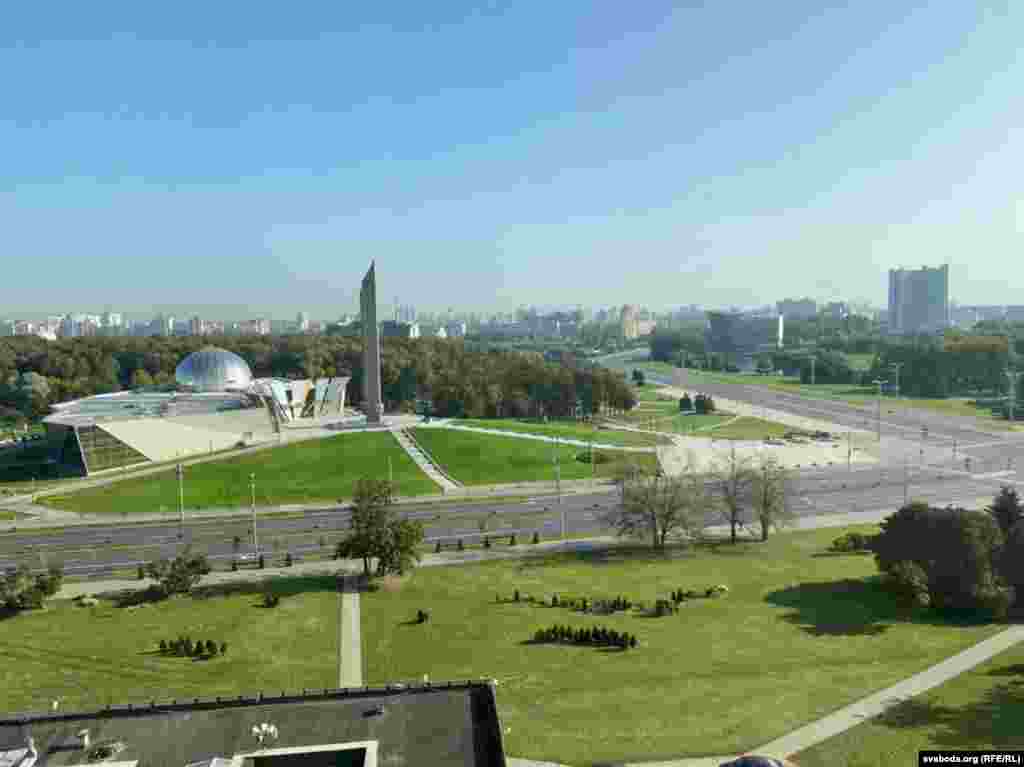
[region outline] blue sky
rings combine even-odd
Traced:
[[[950,262],[953,296],[963,302],[1024,303],[1013,286],[1024,283],[1024,191],[1022,3],[856,2],[824,10],[822,2],[673,4],[660,2],[374,3],[56,3],[41,1],[8,7],[0,32],[0,216],[5,279],[0,280],[0,314],[97,309],[200,311],[210,316],[264,313],[286,318],[302,307],[325,319],[356,307],[359,278],[375,257],[381,304],[398,298],[424,309],[508,310],[521,303],[751,304],[793,295],[885,301],[887,268]]]

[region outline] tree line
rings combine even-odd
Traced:
[[[275,336],[75,338],[50,341],[34,337],[0,337],[0,420],[33,420],[47,413],[51,404],[87,396],[138,388],[173,388],[175,368],[186,355],[212,343],[240,355],[248,363],[255,377],[304,378],[351,376],[346,399],[352,403],[362,402],[362,339],[345,336]],[[416,398],[432,400],[434,413],[440,416],[492,417],[540,415],[563,416],[572,415],[578,402],[588,414],[605,406],[623,411],[636,404],[633,391],[621,374],[601,368],[545,362],[542,354],[466,349],[461,340],[382,338],[382,394],[388,409],[411,408]]]

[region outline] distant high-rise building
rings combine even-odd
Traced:
[[[190,334],[194,336],[200,336],[205,335],[206,329],[206,324],[203,319],[195,315],[190,322]]]
[[[639,322],[640,321],[638,308],[634,305],[624,305],[621,310],[621,327],[623,337],[628,340],[637,338],[640,335]]]
[[[935,268],[923,267],[919,270],[893,269],[889,271],[889,332],[893,334],[907,334],[940,332],[949,326],[949,293],[948,264]]]
[[[816,318],[817,314],[817,304],[815,300],[810,298],[805,298],[801,299],[786,299],[776,303],[777,313],[789,319],[807,320]]]
[[[465,336],[467,331],[467,323],[460,320],[454,320],[447,323],[445,327],[446,333],[448,338],[460,338]]]
[[[826,304],[824,308],[824,312],[830,319],[837,320],[844,320],[848,318],[850,313],[849,306],[845,301],[833,301]]]
[[[299,332],[309,332],[310,318],[307,312],[302,311],[297,314],[297,328]]]

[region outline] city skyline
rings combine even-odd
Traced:
[[[0,285],[0,313],[111,305],[126,314],[155,312],[239,316],[293,317],[300,309],[325,318],[358,307],[359,265],[373,259],[388,265],[379,292],[436,312],[461,301],[465,311],[508,311],[523,303],[560,304],[568,291],[574,303],[720,306],[770,303],[790,295],[885,304],[888,269],[950,263],[951,288],[963,304],[1016,303],[1012,285],[1024,277],[1020,202],[1014,169],[1024,165],[1017,86],[1024,72],[1016,37],[1024,12],[1019,4],[898,3],[824,10],[809,1],[776,6],[720,4],[694,9],[657,1],[631,10],[582,3],[487,5],[454,2],[402,9],[321,5],[301,16],[273,6],[238,13],[186,2],[171,12],[149,8],[71,8],[57,18],[31,5],[18,7],[0,35],[0,66],[31,74],[10,84],[0,138],[10,150],[0,183],[0,216],[5,222],[4,252],[19,278]]]

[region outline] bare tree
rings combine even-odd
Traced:
[[[769,528],[774,527],[778,528],[792,521],[796,516],[790,505],[791,491],[791,476],[775,457],[762,454],[758,463],[754,480],[752,498],[755,515],[761,527],[761,541],[767,541]]]
[[[650,537],[655,549],[663,549],[668,538],[693,538],[703,529],[705,516],[714,501],[706,490],[703,477],[699,475],[692,460],[686,464],[681,475],[672,477],[638,475],[623,481],[623,500],[621,506],[606,513],[604,521],[614,527],[619,536]]]
[[[754,483],[757,473],[751,457],[738,455],[733,444],[731,447],[712,463],[710,474],[715,492],[719,501],[719,508],[730,528],[732,544],[737,543],[737,528],[743,525],[743,512],[750,502]]]

